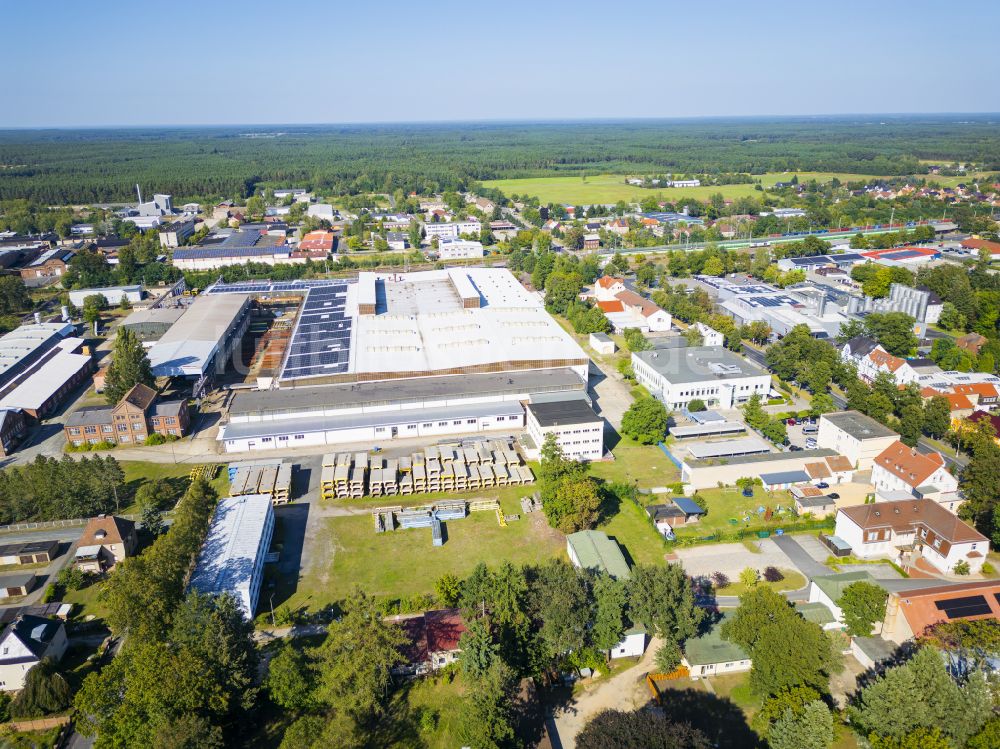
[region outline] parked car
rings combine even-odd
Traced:
[[[820,489],[824,489],[829,488],[829,484],[826,482],[820,482],[816,484],[816,487]]]
[[[835,500],[840,499],[840,495],[837,493],[830,493],[826,495],[831,499]]]
[[[788,426],[795,426],[797,422],[795,418],[789,418],[786,422]]]

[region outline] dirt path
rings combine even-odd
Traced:
[[[646,704],[651,697],[643,680],[646,673],[655,670],[653,663],[656,651],[660,646],[660,641],[654,638],[649,644],[642,658],[637,664],[607,680],[588,688],[575,698],[574,702],[560,710],[554,717],[554,726],[563,749],[574,749],[576,736],[592,716],[605,709],[633,710]]]

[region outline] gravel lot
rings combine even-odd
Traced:
[[[768,566],[790,569],[796,569],[788,557],[769,538],[755,543],[760,547],[760,553],[753,553],[742,544],[731,543],[725,544],[717,544],[677,549],[676,554],[690,576],[707,576],[719,570],[734,580],[747,566],[761,570]]]

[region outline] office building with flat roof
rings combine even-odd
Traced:
[[[637,382],[647,388],[652,395],[664,402],[668,409],[683,409],[693,400],[700,400],[710,408],[730,409],[748,401],[755,393],[765,399],[771,388],[771,378],[769,373],[726,349],[711,347],[687,347],[689,348],[650,350],[632,353],[632,363]]]
[[[584,398],[572,398],[565,400],[529,403],[525,406],[527,431],[536,449],[540,450],[549,434],[554,436],[565,457],[576,460],[600,460],[603,455],[603,419],[595,413]]]

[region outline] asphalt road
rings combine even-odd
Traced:
[[[799,571],[811,580],[815,577],[832,574],[831,570],[818,562],[801,547],[794,537],[787,535],[776,535],[771,538],[777,546],[785,553]]]

